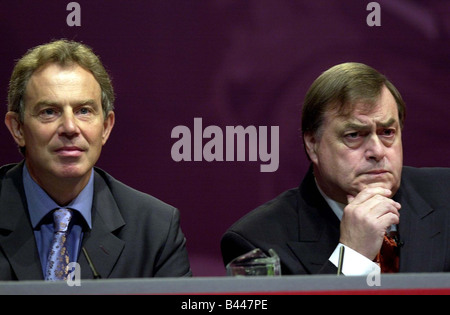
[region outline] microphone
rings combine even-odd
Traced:
[[[340,248],[339,252],[338,267],[337,274],[338,276],[343,275],[342,270],[343,266],[343,262],[344,258],[345,247],[342,245]]]
[[[86,247],[82,247],[82,250],[88,262],[90,268],[93,274],[95,280],[96,279],[100,279],[102,278],[100,274],[97,271],[85,248]]]

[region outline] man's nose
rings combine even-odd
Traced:
[[[59,127],[59,131],[60,135],[63,135],[67,137],[71,137],[74,135],[78,134],[79,130],[77,123],[76,118],[72,111],[65,111],[62,116],[61,119],[61,123]]]
[[[376,133],[368,138],[366,146],[366,159],[371,160],[380,161],[385,157],[386,153],[385,146]]]

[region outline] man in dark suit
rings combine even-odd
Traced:
[[[448,225],[450,205],[450,169],[417,169],[403,166],[403,155],[401,135],[405,117],[405,105],[400,94],[390,81],[371,67],[357,63],[344,63],[331,68],[323,73],[312,85],[305,98],[302,116],[303,141],[311,166],[299,188],[290,190],[251,212],[234,224],[223,236],[221,246],[225,265],[235,258],[255,248],[259,248],[267,252],[271,247],[280,255],[282,274],[301,274],[336,273],[339,266],[343,275],[364,275],[385,272],[441,272],[450,270],[450,248]]]
[[[78,263],[81,278],[118,278],[191,276],[191,272],[185,245],[186,241],[180,228],[178,210],[149,195],[137,191],[119,182],[103,171],[94,167],[114,125],[115,118],[113,109],[114,95],[109,76],[98,58],[89,47],[76,42],[61,40],[39,46],[27,52],[17,63],[12,74],[8,96],[8,111],[5,118],[5,123],[25,158],[22,163],[0,167],[0,280],[65,280],[76,273],[69,269],[70,262]]]

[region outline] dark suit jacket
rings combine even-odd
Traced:
[[[340,222],[317,189],[311,169],[310,169],[299,188],[286,191],[275,199],[249,213],[233,225],[223,236],[221,246],[223,258],[225,265],[235,258],[255,248],[261,248],[266,253],[271,247],[279,254],[282,266],[282,274],[301,274],[336,273],[337,269],[328,259],[339,242]],[[436,168],[421,169],[404,167],[401,186],[394,199],[401,204],[399,229],[400,241],[400,272],[437,272],[450,271],[450,228],[449,224],[450,200],[450,169]]]
[[[173,277],[192,275],[185,246],[185,238],[179,226],[179,214],[178,210],[146,194],[137,191],[119,182],[103,171],[95,168],[94,197],[92,209],[92,230],[84,232],[83,244],[95,267],[102,278]],[[23,163],[16,165],[10,165],[0,168],[0,280],[26,280],[43,279],[42,269],[34,235],[28,213],[22,178]],[[80,264],[82,279],[93,279],[93,273],[82,251],[77,262]]]

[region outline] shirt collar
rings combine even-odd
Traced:
[[[338,218],[340,220],[342,220],[344,209],[346,205],[345,205],[334,200],[328,197],[321,189],[315,178],[316,185],[320,193],[323,197],[332,210]]]
[[[23,174],[24,191],[25,190],[30,217],[33,228],[36,228],[44,217],[50,212],[55,209],[61,208],[31,177],[25,163],[24,165]],[[70,204],[63,208],[67,208],[78,211],[84,219],[90,228],[92,227],[91,212],[93,200],[94,186],[94,172],[93,169],[88,183],[84,189],[80,193]]]

